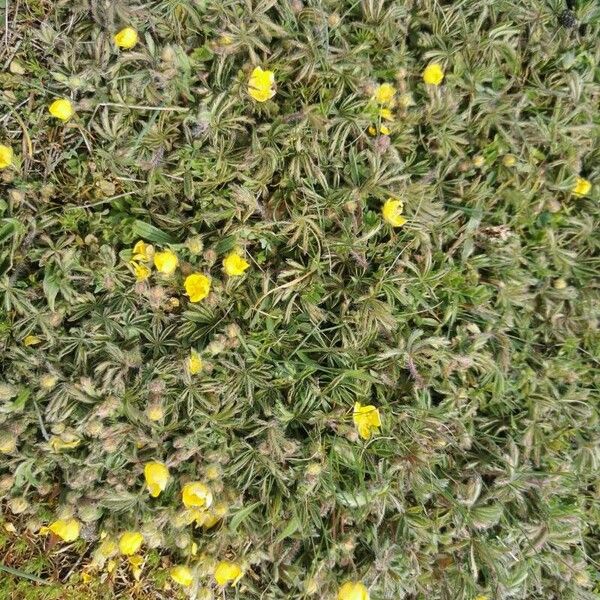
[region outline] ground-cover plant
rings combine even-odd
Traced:
[[[595,598],[599,590],[598,264],[600,7],[592,0],[566,5],[555,0],[273,1],[27,2],[5,2],[0,103],[0,508],[0,598],[91,597],[387,600],[392,599]]]

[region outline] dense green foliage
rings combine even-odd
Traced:
[[[199,586],[214,588],[212,559],[239,561],[245,576],[221,597],[246,599],[333,598],[344,580],[362,580],[374,599],[593,598],[600,588],[600,516],[597,295],[600,159],[600,8],[596,0],[579,0],[571,24],[558,0],[282,1],[23,2],[5,4],[7,28],[1,51],[0,143],[14,148],[14,164],[0,172],[0,447],[1,514],[63,566],[39,568],[37,576],[55,580],[78,576],[92,560],[102,532],[143,531],[146,563],[136,584],[126,559],[119,557],[114,571],[90,570],[95,585],[142,590],[163,589],[170,564],[188,562]],[[206,481],[228,514],[210,530],[180,523],[182,484],[189,479]],[[177,272],[137,282],[130,261],[137,240],[177,253]],[[72,545],[37,535],[40,526],[68,514],[82,522],[81,538]],[[384,81],[397,89],[389,135],[368,135],[381,122],[373,92]],[[383,425],[368,441],[358,437],[352,418],[354,402],[377,406]],[[256,65],[275,72],[276,95],[262,104],[248,96],[248,78]],[[154,459],[167,463],[172,479],[155,500],[144,487],[143,464]],[[211,294],[195,304],[185,296],[184,278],[194,271],[211,276]],[[406,225],[394,229],[382,219],[381,206],[390,197],[403,199]],[[224,275],[221,260],[237,247],[251,265],[241,278]],[[76,114],[64,123],[48,115],[48,105],[58,97],[72,98]],[[139,30],[140,42],[130,50],[116,49],[112,35],[127,24]],[[432,61],[445,67],[442,86],[425,85],[420,74]],[[188,363],[192,349],[203,359],[203,370],[192,376]],[[571,193],[578,176],[594,184],[585,196]],[[0,571],[7,590],[19,579]]]

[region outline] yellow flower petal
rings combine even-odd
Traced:
[[[392,112],[389,108],[380,108],[379,112],[379,116],[383,119],[386,120],[391,121],[395,120]]]
[[[72,117],[74,113],[74,109],[72,104],[69,99],[64,98],[60,98],[62,99],[57,99],[51,103],[48,109],[50,114],[54,117],[60,120],[64,121],[68,121]]]
[[[169,472],[167,466],[160,462],[148,462],[144,468],[144,473],[147,487],[152,497],[158,497],[160,494],[166,487],[169,477]]]
[[[128,531],[122,534],[119,540],[119,549],[122,554],[127,555],[133,555],[137,553],[143,542],[143,536],[140,532]]]
[[[57,436],[53,436],[49,441],[51,448],[56,452],[62,450],[66,450],[73,449],[79,446],[81,439],[66,439],[62,437]]]
[[[353,420],[360,437],[364,439],[369,439],[373,433],[376,433],[381,424],[379,411],[375,406],[371,405],[364,406],[357,402],[354,406],[353,416]]]
[[[394,103],[394,98],[396,93],[396,89],[391,84],[387,83],[383,83],[376,88],[374,94],[373,98],[377,103],[391,107],[393,107]]]
[[[184,286],[187,294],[191,302],[198,302],[207,297],[210,291],[211,281],[207,276],[199,273],[195,273],[190,275],[185,279]]]
[[[0,169],[3,169],[9,166],[13,163],[13,151],[11,147],[4,145],[0,144]]]
[[[192,351],[188,360],[188,368],[189,372],[193,375],[197,374],[201,372],[203,367],[203,362],[198,353],[192,350]]]
[[[389,198],[384,204],[382,208],[382,215],[385,221],[389,223],[393,227],[400,227],[406,223],[406,218],[402,216],[403,204],[401,200],[392,198]]]
[[[39,344],[42,340],[38,336],[32,335],[27,335],[23,340],[23,344],[26,346],[30,346]]]
[[[79,538],[80,526],[78,521],[72,518],[64,520],[62,519],[55,521],[49,525],[48,530],[66,542],[72,542]]]
[[[113,556],[118,552],[119,548],[117,544],[114,540],[110,538],[105,538],[102,542],[98,549],[98,552],[102,558],[109,558]]]
[[[572,189],[572,193],[577,196],[584,196],[588,194],[591,190],[592,186],[591,182],[585,178],[577,177],[576,182]]]
[[[214,573],[214,578],[218,585],[224,586],[230,583],[233,585],[242,577],[243,573],[242,569],[237,563],[226,561],[220,561],[216,566]]]
[[[193,581],[193,575],[191,571],[187,566],[181,565],[177,565],[171,569],[170,574],[172,579],[177,583],[183,586],[187,587],[191,585]]]
[[[360,582],[347,581],[339,589],[337,597],[337,600],[369,600],[369,594],[367,588]]]
[[[125,27],[116,34],[114,36],[114,41],[117,46],[123,49],[130,49],[134,47],[138,42],[138,35],[135,29],[131,27]]]
[[[155,253],[154,258],[154,264],[159,272],[165,275],[170,275],[174,273],[179,263],[178,258],[176,254],[170,250],[166,250]]]
[[[145,262],[149,261],[153,258],[154,254],[154,248],[151,244],[146,244],[144,241],[140,240],[134,246],[132,250],[132,259],[136,261],[140,261]]]
[[[426,84],[436,86],[440,85],[444,77],[444,72],[442,67],[437,63],[433,63],[428,65],[423,72],[423,79]]]
[[[131,264],[133,268],[135,276],[137,281],[143,281],[149,278],[151,274],[151,270],[148,266],[132,261]]]
[[[223,268],[226,274],[230,276],[239,276],[243,275],[244,271],[249,268],[250,264],[235,251],[227,255],[223,261]]]
[[[182,499],[183,503],[187,508],[194,507],[209,507],[212,503],[212,493],[206,484],[198,481],[190,482],[185,484],[182,490]]]

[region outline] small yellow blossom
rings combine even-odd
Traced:
[[[218,585],[224,586],[230,583],[234,585],[240,580],[243,574],[242,568],[236,563],[228,561],[221,561],[215,566],[214,577]]]
[[[183,503],[187,508],[194,507],[209,507],[212,503],[212,494],[209,488],[204,483],[197,481],[189,482],[185,484],[182,490],[182,499]]]
[[[234,251],[227,255],[223,261],[223,268],[226,274],[230,276],[239,276],[243,275],[244,271],[250,267],[249,263],[245,259],[241,257],[239,253]]]
[[[257,66],[252,72],[248,84],[248,94],[254,99],[259,102],[264,102],[275,96],[275,91],[273,87],[275,81],[273,71],[265,70]]]
[[[401,200],[397,199],[389,198],[384,204],[382,208],[382,214],[385,221],[389,223],[393,227],[400,227],[406,223],[406,218],[402,215],[403,209],[403,204]]]
[[[82,581],[83,583],[87,585],[88,584],[92,581],[93,578],[91,574],[87,571],[83,571],[81,575]]]
[[[68,450],[73,449],[79,446],[81,440],[70,436],[61,437],[59,436],[52,436],[49,441],[50,446],[55,452],[59,452],[61,450]]]
[[[440,85],[444,77],[444,71],[440,64],[436,63],[431,63],[433,64],[428,65],[423,72],[423,79],[426,84],[436,86]]]
[[[354,406],[353,415],[353,420],[360,437],[364,439],[369,439],[373,433],[376,433],[381,424],[379,411],[375,406],[371,405],[364,406],[357,402]]]
[[[373,98],[377,103],[391,107],[394,106],[396,90],[390,83],[384,83],[376,87]]]
[[[169,477],[169,472],[167,467],[163,463],[154,461],[146,464],[144,468],[144,473],[147,487],[152,497],[158,497],[160,494],[166,487]]]
[[[132,252],[132,260],[137,261],[148,262],[153,258],[154,254],[154,248],[151,244],[147,244],[141,240],[134,245]]]
[[[505,167],[510,168],[514,166],[516,164],[517,160],[515,156],[511,154],[505,154],[502,160],[502,163]]]
[[[576,182],[572,189],[572,193],[577,196],[584,196],[588,194],[591,190],[592,186],[591,182],[585,178],[577,177]]]
[[[337,600],[369,600],[369,594],[365,585],[360,582],[347,581],[339,589],[337,597]]]
[[[11,147],[4,145],[0,144],[0,169],[3,169],[13,164],[13,151]]]
[[[472,163],[475,168],[479,168],[483,167],[485,163],[485,158],[481,155],[477,155],[473,157],[472,162]]]
[[[159,421],[163,419],[164,415],[164,411],[162,407],[159,403],[153,403],[147,407],[146,412],[147,417],[152,421]]]
[[[198,302],[207,297],[210,291],[211,281],[208,277],[200,273],[194,273],[186,277],[184,284],[186,292],[191,302]]]
[[[134,47],[138,42],[138,35],[136,30],[131,27],[125,27],[116,34],[114,36],[114,41],[116,45],[120,48],[125,49],[130,49]]]
[[[122,534],[119,540],[119,549],[121,553],[128,556],[136,554],[143,542],[143,536],[140,532],[128,531]]]
[[[109,574],[113,572],[115,569],[117,565],[117,562],[114,560],[112,559],[108,561],[106,565],[106,569]]]
[[[198,353],[192,350],[190,355],[188,359],[188,367],[189,373],[193,375],[197,374],[201,372],[203,367],[203,363]]]
[[[66,542],[72,542],[78,539],[80,531],[80,523],[75,519],[72,518],[68,519],[60,519],[53,522],[47,527],[40,529],[40,533],[46,533],[51,532]]]
[[[181,565],[177,565],[171,569],[170,574],[172,579],[177,583],[183,586],[188,587],[192,584],[193,580],[193,575],[191,571],[187,566]]]
[[[39,344],[42,340],[38,336],[32,335],[27,335],[23,340],[23,344],[26,346],[31,346]]]
[[[40,387],[47,391],[53,389],[58,381],[58,378],[55,374],[48,373],[40,377]]]
[[[128,556],[128,560],[135,580],[139,581],[141,576],[144,559],[141,555]]]
[[[133,268],[135,277],[137,281],[143,281],[149,278],[151,274],[151,269],[146,265],[132,261],[131,260],[131,264]]]
[[[48,109],[50,114],[54,117],[58,119],[66,122],[72,117],[74,113],[74,109],[72,104],[69,99],[61,98],[57,99],[51,103]]]
[[[394,117],[392,111],[388,108],[380,108],[379,111],[379,116],[383,119],[389,121],[393,121]]]
[[[178,258],[176,254],[170,250],[163,251],[157,252],[154,255],[154,264],[159,272],[165,275],[170,275],[174,273],[179,263]]]
[[[16,446],[17,440],[14,434],[8,433],[2,433],[0,436],[0,453],[7,454],[11,454],[16,450]]]

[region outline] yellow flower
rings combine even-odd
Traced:
[[[193,273],[186,278],[184,284],[186,292],[191,302],[198,302],[207,297],[210,291],[211,281],[207,276],[199,273]]]
[[[157,462],[148,462],[144,468],[144,473],[147,487],[152,497],[158,497],[161,492],[165,490],[169,477],[169,472],[167,467],[163,463]]]
[[[383,83],[376,88],[374,94],[373,98],[377,103],[391,107],[393,107],[395,101],[394,98],[396,93],[396,89],[391,84],[387,83]]]
[[[130,261],[133,268],[135,277],[137,281],[143,281],[149,278],[151,274],[151,269],[147,266],[143,264],[138,263],[134,261]]]
[[[163,274],[168,275],[173,274],[176,269],[178,265],[178,259],[176,254],[170,250],[166,250],[159,252],[155,253],[154,258],[154,264],[158,271]]]
[[[479,168],[483,167],[485,163],[485,158],[481,155],[477,155],[473,157],[472,162],[473,166],[477,168]]]
[[[212,503],[212,494],[209,488],[204,483],[197,481],[189,482],[185,484],[182,490],[182,499],[183,503],[187,508],[194,507],[209,507]]]
[[[437,63],[433,63],[428,65],[423,72],[423,79],[426,84],[437,86],[440,85],[444,77],[444,72],[442,67]]]
[[[62,99],[57,99],[51,103],[48,109],[50,114],[54,117],[60,120],[64,121],[68,121],[72,117],[74,113],[74,109],[72,104],[69,99],[64,98],[60,98]]]
[[[141,261],[146,262],[151,260],[154,254],[154,248],[151,244],[147,244],[141,240],[134,245],[132,252],[132,259],[135,261]]]
[[[79,439],[71,439],[70,435],[67,439],[58,436],[54,436],[50,439],[49,443],[52,448],[55,452],[62,450],[67,450],[75,448],[80,444],[81,440]]]
[[[131,27],[125,27],[116,34],[114,36],[114,41],[117,46],[123,49],[130,49],[134,47],[138,41],[138,35],[135,29]]]
[[[23,340],[23,344],[26,346],[30,346],[39,344],[42,340],[38,336],[32,335],[27,335]]]
[[[79,538],[80,528],[79,522],[75,519],[71,518],[69,519],[60,519],[50,524],[47,528],[43,528],[39,531],[44,533],[48,530],[66,542],[72,542]]]
[[[11,165],[13,161],[13,151],[11,147],[4,145],[0,144],[0,169],[3,169]]]
[[[389,223],[393,227],[400,227],[406,223],[406,218],[402,216],[403,204],[401,200],[390,198],[384,203],[382,210],[382,214],[385,221]]]
[[[392,111],[388,108],[380,108],[379,111],[379,115],[382,119],[390,121],[394,121],[394,117]]]
[[[249,268],[250,264],[235,251],[233,251],[224,258],[223,263],[223,268],[226,274],[230,276],[239,276],[243,275],[244,271]]]
[[[190,374],[194,375],[200,373],[203,367],[203,362],[198,353],[192,350],[189,358],[188,359],[188,367]]]
[[[148,406],[146,410],[146,414],[148,418],[152,421],[160,421],[164,416],[164,411],[162,407],[159,403],[154,403]]]
[[[360,582],[347,581],[339,589],[337,597],[337,600],[369,600],[369,594],[365,585]]]
[[[508,168],[512,167],[516,164],[517,160],[515,156],[511,154],[506,154],[503,158],[502,162],[504,166]]]
[[[216,566],[214,573],[214,577],[218,585],[224,586],[231,582],[233,586],[241,579],[243,572],[241,568],[237,563],[226,561],[220,561]]]
[[[376,433],[381,424],[380,415],[378,410],[375,406],[371,405],[364,406],[357,402],[354,406],[353,419],[355,425],[361,438],[365,439],[369,439],[373,433]]]
[[[183,586],[187,587],[191,585],[193,581],[193,575],[191,571],[187,566],[181,565],[177,565],[171,569],[170,574],[172,579],[177,583]]]
[[[248,94],[254,99],[259,102],[264,102],[275,96],[275,90],[272,89],[275,81],[273,71],[265,70],[257,66],[252,72],[248,84]]]
[[[116,561],[111,559],[107,562],[106,569],[109,574],[113,572],[115,569],[117,565],[117,563]]]
[[[591,190],[592,186],[591,182],[585,178],[577,177],[576,182],[572,189],[572,193],[577,196],[584,196],[588,194]]]
[[[129,556],[128,561],[132,570],[132,573],[136,581],[140,581],[139,580],[141,576],[144,558],[140,555]]]
[[[17,438],[12,434],[8,433],[0,434],[0,453],[6,454],[10,454],[16,450],[16,446]]]
[[[139,532],[127,531],[122,534],[119,540],[119,549],[122,554],[130,556],[136,554],[140,547],[143,542],[143,535]]]

